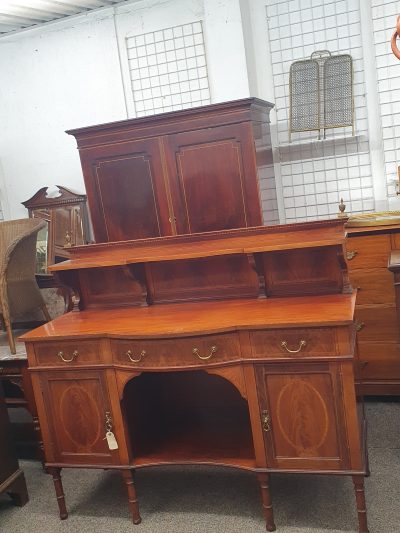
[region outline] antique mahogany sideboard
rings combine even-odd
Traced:
[[[267,530],[275,530],[269,487],[270,472],[343,474],[353,476],[360,532],[368,532],[364,493],[364,476],[367,472],[364,416],[355,394],[353,364],[355,333],[353,318],[356,295],[349,284],[345,252],[345,233],[342,220],[333,220],[282,226],[257,227],[88,245],[70,249],[71,260],[52,266],[53,275],[76,292],[76,309],[23,336],[26,345],[44,443],[47,471],[53,475],[61,519],[68,516],[59,472],[65,467],[120,469],[125,481],[134,524],[141,521],[133,476],[135,468],[171,464],[204,464],[228,466],[254,471],[259,479]]]
[[[357,289],[357,301],[355,315],[358,333],[357,340],[360,376],[360,392],[366,395],[400,395],[400,332],[398,318],[400,310],[400,299],[396,303],[395,292],[395,287],[393,275],[387,268],[390,255],[393,250],[400,249],[400,225],[385,226],[377,225],[366,227],[347,227],[347,259],[351,284]]]
[[[79,150],[92,221],[95,241],[104,242],[200,232],[261,225],[263,221],[258,186],[259,174],[269,166],[269,181],[275,182],[270,172],[273,167],[269,121],[269,113],[274,105],[256,98],[239,100],[72,130],[68,132],[76,138]],[[274,186],[270,184],[271,196],[275,195]],[[271,225],[279,220],[266,220]],[[278,212],[271,208],[268,212]]]

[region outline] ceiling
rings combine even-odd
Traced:
[[[110,6],[124,2],[126,0],[0,0],[0,36],[21,30],[27,28],[81,13],[87,12],[101,7]]]

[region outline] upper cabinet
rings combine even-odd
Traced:
[[[103,242],[220,230],[261,225],[263,221],[259,189],[259,169],[273,165],[269,131],[269,114],[272,104],[253,98],[241,100],[69,131],[77,139],[96,241]],[[275,221],[264,220],[267,224]]]

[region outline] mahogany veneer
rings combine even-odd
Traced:
[[[356,400],[353,367],[355,336],[354,317],[355,295],[349,283],[344,252],[344,223],[337,220],[278,227],[260,227],[95,245],[71,249],[71,261],[51,267],[61,282],[75,290],[75,310],[23,336],[25,340],[43,435],[47,468],[53,475],[61,519],[67,516],[60,476],[62,467],[114,468],[123,471],[133,523],[141,521],[132,473],[135,468],[164,464],[210,464],[242,468],[256,472],[260,484],[267,531],[275,530],[269,487],[270,472],[346,474],[354,478],[360,533],[368,533],[362,477],[367,473],[364,422]],[[105,440],[106,432],[112,432],[118,444]]]

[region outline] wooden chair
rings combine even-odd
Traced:
[[[49,313],[35,279],[36,246],[37,234],[46,225],[45,221],[38,219],[20,219],[0,222],[0,315],[3,326],[6,330],[11,353],[16,354],[15,342],[12,330],[12,319],[39,308],[41,309],[47,321],[51,320]]]

